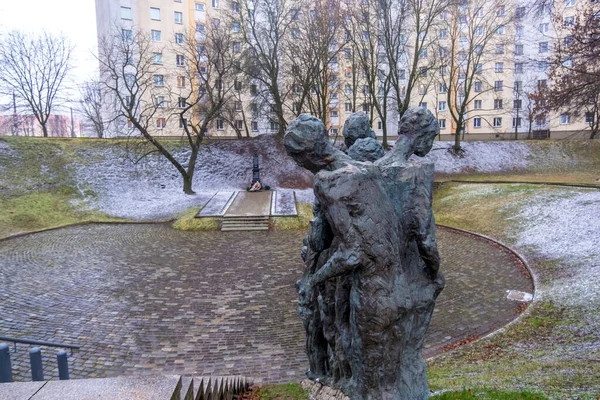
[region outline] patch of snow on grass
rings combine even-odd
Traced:
[[[518,245],[533,249],[538,254],[559,261],[563,270],[552,282],[551,287],[544,289],[544,296],[568,305],[588,307],[597,307],[600,303],[600,191],[576,191],[565,189],[538,195],[526,203],[515,217],[521,222],[517,240]]]
[[[305,189],[303,190],[295,190],[296,198],[297,202],[300,203],[314,203],[315,198],[314,195],[313,189]]]
[[[525,142],[463,142],[461,145],[464,151],[464,158],[457,158],[448,151],[452,146],[453,142],[435,142],[432,149],[425,159],[434,162],[436,172],[441,173],[458,173],[466,171],[489,172],[497,172],[524,169],[529,165],[528,158],[532,152],[529,147]],[[412,156],[417,159],[420,157]]]

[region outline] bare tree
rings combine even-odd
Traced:
[[[245,74],[256,86],[256,91],[252,94],[255,98],[259,108],[265,111],[271,122],[277,124],[279,137],[283,137],[287,126],[286,117],[286,103],[292,88],[286,81],[290,71],[286,71],[284,67],[284,56],[293,15],[298,13],[298,8],[294,8],[292,0],[240,0],[239,5],[239,12],[233,13],[233,22],[241,34],[241,40],[244,46],[245,60],[242,64],[242,68]]]
[[[340,67],[338,56],[345,43],[340,38],[342,11],[339,3],[334,3],[324,0],[317,1],[304,1],[298,3],[299,7],[292,17],[292,24],[290,30],[290,38],[286,47],[286,58],[291,66],[291,75],[293,91],[292,96],[292,112],[296,115],[308,111],[319,118],[329,127],[331,122],[330,107],[337,107],[339,83],[338,75]]]
[[[130,133],[139,135],[152,148],[141,157],[154,152],[161,154],[178,170],[183,180],[183,192],[193,194],[193,179],[199,150],[209,127],[218,120],[227,103],[234,84],[228,77],[233,65],[230,35],[225,27],[215,27],[205,34],[182,36],[173,49],[167,49],[154,42],[146,32],[130,32],[103,39],[99,48],[102,81],[107,95],[113,98],[116,106],[112,113],[112,119],[128,126]],[[167,132],[183,132],[190,149],[188,158],[183,159],[163,145],[159,139]],[[169,58],[167,62],[174,67],[163,66],[163,55]]]
[[[591,6],[580,13],[575,17],[572,23],[563,23],[563,15],[557,15],[557,26],[559,26],[561,40],[556,40],[554,57],[550,61],[550,75],[553,85],[545,92],[548,108],[554,110],[563,112],[569,118],[583,115],[590,129],[590,139],[597,138],[600,131],[600,65],[598,61],[600,57],[600,9],[596,6]]]
[[[440,24],[439,15],[452,3],[442,0],[378,0],[379,40],[389,68],[387,72],[390,78],[391,93],[396,106],[398,115],[402,116],[416,96],[421,95],[416,92],[418,86],[424,84],[428,86],[436,74],[424,75],[423,68],[431,72],[436,66],[434,60],[438,59],[434,51],[435,35]]]
[[[508,24],[513,16],[512,10],[501,0],[486,1],[482,0],[459,0],[440,13],[440,18],[443,22],[438,31],[439,43],[437,50],[441,60],[440,73],[442,89],[446,96],[446,101],[454,126],[455,141],[452,148],[455,154],[461,154],[461,137],[464,133],[467,122],[475,116],[468,112],[472,109],[482,110],[481,99],[484,93],[495,92],[494,109],[504,102],[500,96],[505,88],[503,80],[491,82],[486,79],[494,74],[485,73],[504,67],[503,61],[509,51],[507,35]],[[482,115],[479,124],[483,120],[493,125]],[[473,104],[479,100],[477,107]]]
[[[80,86],[80,94],[81,98],[79,110],[87,122],[92,125],[98,138],[104,138],[107,130],[109,121],[105,121],[105,114],[103,111],[105,108],[105,102],[107,99],[103,92],[103,86],[99,80],[90,80]]]
[[[10,95],[15,94],[16,100],[20,106],[29,110],[35,117],[42,129],[44,138],[48,136],[48,121],[50,116],[60,102],[60,93],[64,88],[66,79],[71,69],[71,59],[72,47],[65,37],[57,37],[45,32],[37,36],[31,36],[18,31],[12,31],[4,35],[0,43],[0,87],[5,91],[2,95]]]

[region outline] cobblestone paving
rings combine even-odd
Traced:
[[[83,348],[70,356],[71,376],[75,378],[144,374],[246,375],[273,382],[303,380],[306,362],[301,324],[295,312],[296,295],[294,285],[303,270],[299,255],[303,232],[176,232],[166,224],[138,225],[110,225],[96,224],[43,232],[0,242],[0,335],[76,344]],[[531,291],[531,282],[516,265],[512,255],[487,241],[440,229],[438,235],[447,285],[440,298],[427,339],[426,355],[430,355],[457,341],[482,335],[514,318],[521,303],[506,300],[506,289]],[[27,345],[19,345],[17,353],[12,353],[15,380],[30,380]],[[42,348],[46,365],[46,377],[56,377],[55,349]]]

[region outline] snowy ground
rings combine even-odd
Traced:
[[[564,268],[565,272],[554,278],[549,287],[542,287],[539,293],[543,299],[570,306],[597,308],[600,304],[600,190],[591,190],[556,189],[535,196],[527,200],[520,207],[520,212],[511,219],[518,221],[516,246],[527,248],[529,252],[539,256],[557,261],[560,268]]]
[[[77,203],[80,207],[100,210],[110,216],[139,220],[161,220],[172,219],[190,208],[204,203],[219,190],[243,190],[249,185],[252,175],[252,156],[255,151],[260,154],[261,179],[263,183],[277,189],[296,189],[296,199],[301,202],[312,202],[314,197],[310,189],[312,178],[311,174],[295,165],[273,138],[268,137],[257,140],[227,141],[210,144],[202,149],[198,159],[194,183],[196,195],[190,196],[182,193],[182,181],[180,175],[170,163],[158,155],[151,155],[135,164],[122,147],[100,146],[80,151],[77,160],[69,166],[71,173],[78,189],[86,199]],[[523,170],[541,162],[556,163],[567,165],[576,161],[569,158],[558,149],[550,157],[541,157],[525,142],[485,142],[463,143],[465,157],[457,159],[446,150],[453,144],[448,142],[436,142],[427,159],[436,163],[436,172],[455,173],[467,171],[493,172]],[[18,157],[16,153],[6,145],[2,144],[0,157]],[[175,155],[180,160],[185,161],[189,154],[183,150]]]

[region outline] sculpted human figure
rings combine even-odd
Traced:
[[[417,165],[406,162],[411,153],[423,155],[429,151],[437,126],[432,114],[413,109],[403,117],[403,126],[418,128],[418,133],[401,138],[395,150],[374,163],[354,161],[342,153],[335,150],[319,136],[326,138],[325,129],[309,116],[301,116],[290,125],[285,141],[286,147],[299,164],[316,173],[314,185],[319,224],[326,222],[330,233],[319,235],[319,228],[313,224],[305,250],[307,271],[298,285],[300,297],[299,310],[307,329],[307,349],[315,377],[329,378],[353,399],[419,399],[427,397],[425,365],[420,352],[436,298],[443,287],[443,277],[438,273],[439,258],[435,244],[435,227],[431,210],[431,190],[433,167],[429,164]],[[321,366],[308,347],[320,333],[310,330],[318,327],[329,348],[319,350],[326,360]],[[312,239],[311,235],[327,239],[327,249]]]

